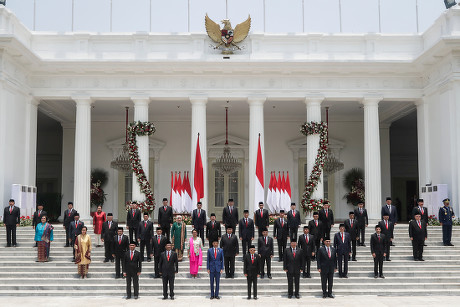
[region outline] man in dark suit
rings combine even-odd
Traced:
[[[269,213],[267,209],[264,209],[264,204],[263,202],[259,202],[259,209],[254,212],[254,221],[255,225],[258,230],[258,237],[262,236],[262,230],[269,227]]]
[[[258,251],[260,258],[260,270],[261,278],[264,278],[265,273],[264,270],[265,262],[267,265],[267,277],[272,280],[271,271],[271,258],[272,258],[274,254],[273,247],[273,238],[269,237],[268,234],[268,230],[269,229],[265,228],[263,229],[262,230],[262,236],[258,238]]]
[[[421,215],[418,213],[415,214],[415,220],[410,221],[409,226],[409,236],[411,241],[412,241],[414,261],[424,261],[423,256],[423,249],[424,243],[427,238],[427,227],[425,223],[421,219]]]
[[[168,283],[170,292],[169,294],[171,299],[174,300],[174,284],[175,276],[178,272],[178,258],[177,253],[171,250],[172,247],[171,242],[167,241],[166,248],[165,252],[161,254],[159,263],[160,271],[161,276],[162,274],[163,288],[163,300],[166,300],[168,297]]]
[[[75,241],[78,235],[80,235],[82,231],[83,225],[84,227],[84,222],[80,221],[79,219],[80,217],[78,212],[74,214],[74,221],[70,223],[69,227],[70,237],[70,242],[71,246],[74,246],[75,245]],[[73,249],[73,258],[75,261],[75,249]]]
[[[154,256],[154,274],[155,279],[160,277],[159,262],[161,254],[166,250],[166,247],[167,239],[163,234],[162,236],[162,231],[161,227],[157,227],[156,230],[156,235],[153,239],[153,255],[150,257]]]
[[[330,239],[330,231],[332,226],[334,226],[334,215],[332,210],[328,201],[325,201],[324,206],[319,212],[319,218],[322,222],[323,228],[323,236],[325,237],[329,237]]]
[[[359,233],[358,222],[355,218],[355,214],[352,210],[349,213],[349,219],[345,220],[344,222],[345,228],[345,232],[349,233],[352,247],[352,261],[357,261],[356,258],[356,251],[357,241],[359,238]]]
[[[337,264],[336,251],[331,245],[330,238],[326,237],[323,240],[324,245],[318,250],[317,255],[317,268],[320,273],[322,286],[323,298],[329,297],[334,299],[334,295],[332,293],[334,272],[337,272]]]
[[[126,279],[126,299],[131,299],[131,283],[133,283],[134,289],[134,299],[138,299],[139,293],[139,277],[141,273],[142,268],[142,264],[141,257],[139,252],[135,250],[136,246],[136,242],[131,242],[129,246],[129,251],[125,252],[124,256],[123,275]]]
[[[144,220],[139,223],[137,230],[137,235],[138,241],[140,244],[140,249],[141,261],[144,261],[144,249],[148,250],[147,251],[147,261],[150,262],[151,260],[152,249],[151,244],[152,239],[153,235],[153,223],[149,220],[149,216],[147,212],[144,212],[143,217]]]
[[[222,219],[223,225],[224,223],[225,228],[231,227],[231,228],[235,229],[239,219],[238,210],[238,209],[234,207],[234,203],[233,199],[229,199],[228,202],[228,206],[223,209]]]
[[[355,218],[356,218],[358,222],[359,236],[360,236],[359,243],[360,246],[365,246],[365,228],[368,227],[368,216],[367,211],[364,207],[364,202],[359,202],[358,204],[358,208],[354,210],[355,214]]]
[[[290,247],[286,248],[284,254],[283,266],[283,270],[287,273],[288,285],[288,299],[292,298],[293,294],[298,300],[300,298],[299,291],[300,278],[300,274],[304,265],[304,260],[303,251],[297,247],[297,241],[290,241]],[[293,293],[293,284],[295,284],[295,292]]]
[[[289,229],[289,236],[291,240],[292,241],[296,241],[297,237],[298,229],[301,224],[300,214],[299,210],[296,210],[296,205],[295,203],[291,203],[291,210],[287,213],[287,217]]]
[[[47,216],[47,212],[43,210],[43,204],[38,204],[37,207],[37,211],[34,212],[32,223],[33,222],[32,226],[35,231],[35,227],[40,223],[41,223],[41,217],[43,216]],[[35,246],[37,247],[37,242],[35,242]]]
[[[385,257],[386,261],[391,261],[390,258],[390,248],[394,235],[393,236],[394,229],[394,225],[390,220],[389,222],[389,217],[388,213],[384,213],[383,220],[378,223],[381,229],[381,233],[385,236],[386,240],[386,247],[385,251],[386,255]]]
[[[221,274],[224,268],[224,251],[218,247],[220,243],[216,240],[213,240],[211,244],[213,247],[208,248],[207,257],[207,271],[210,276],[210,283],[211,291],[210,298],[211,300],[215,298],[220,300],[219,293],[219,287]]]
[[[425,223],[425,225],[428,225],[428,211],[427,207],[423,207],[424,203],[423,199],[418,199],[417,202],[418,206],[415,206],[412,211],[412,218],[415,219],[415,215],[418,214],[422,215],[421,216],[421,221]]]
[[[139,224],[141,220],[141,211],[137,208],[137,204],[136,202],[132,202],[131,208],[127,213],[127,217],[126,226],[129,231],[129,238],[130,242],[134,241],[137,245],[138,239],[138,231]],[[135,238],[132,237],[134,236]]]
[[[324,234],[322,222],[319,219],[319,213],[317,212],[313,212],[313,220],[310,220],[308,224],[309,232],[314,238],[315,242],[315,248],[316,246],[315,252],[316,254],[320,247],[323,240],[323,234]],[[312,258],[315,259],[316,256]]]
[[[395,225],[397,224],[398,218],[397,210],[395,206],[393,204],[392,206],[392,201],[391,197],[386,197],[386,205],[382,206],[381,213],[381,217],[383,220],[383,216],[386,212],[389,216],[389,220]]]
[[[220,246],[224,252],[224,261],[225,271],[226,275],[225,278],[234,278],[235,263],[235,259],[239,252],[239,246],[237,237],[232,233],[234,228],[228,227],[225,235],[221,237]]]
[[[252,245],[252,240],[254,240],[254,224],[253,220],[248,217],[249,215],[249,210],[245,209],[244,212],[244,216],[239,222],[239,238],[242,242],[243,258],[244,261],[244,254],[245,256],[247,249],[249,252],[249,246]]]
[[[70,238],[71,240],[69,228],[70,223],[74,221],[74,216],[77,211],[73,209],[73,202],[68,202],[68,209],[65,210],[63,216],[64,214],[64,219],[63,226],[66,232],[66,243],[65,247],[69,247],[70,245]]]
[[[198,236],[202,239],[203,246],[205,242],[204,239],[204,227],[206,224],[206,211],[202,209],[202,203],[198,201],[197,205],[197,209],[194,209],[192,213],[192,224],[194,227],[194,229],[198,232]]]
[[[443,200],[443,206],[439,209],[438,218],[439,216],[439,221],[442,227],[443,239],[443,245],[446,246],[454,246],[451,242],[452,230],[452,221],[454,217],[455,219],[455,214],[453,210],[450,206],[450,200],[451,199],[447,198]]]
[[[221,228],[220,223],[216,221],[216,217],[214,213],[211,213],[210,217],[211,221],[209,221],[206,225],[206,237],[209,243],[209,247],[211,247],[213,241],[218,241],[221,237]]]
[[[339,232],[335,234],[334,239],[334,248],[337,254],[339,271],[339,278],[348,278],[347,274],[348,272],[348,260],[351,253],[351,245],[350,234],[345,231],[345,225],[340,223],[339,228]],[[343,270],[342,267],[342,261],[343,263]]]
[[[314,236],[310,235],[308,226],[304,226],[303,231],[304,229],[304,233],[298,237],[298,246],[302,249],[304,258],[304,265],[302,268],[303,274],[303,278],[311,278],[310,270],[311,264],[311,260],[315,255],[315,240]]]
[[[288,222],[284,215],[284,210],[280,210],[280,216],[279,218],[275,220],[273,232],[273,237],[277,240],[278,248],[279,260],[277,261],[283,261],[283,255],[286,248],[287,240],[287,239],[289,235],[289,229]]]
[[[105,253],[105,257],[104,262],[108,262],[109,261],[113,262],[114,260],[113,256],[112,255],[112,251],[114,236],[116,235],[118,227],[118,223],[113,221],[113,214],[108,212],[107,217],[107,221],[103,223],[101,233],[101,237],[103,244],[104,242]]]
[[[116,278],[120,278],[121,276],[121,272],[125,270],[124,269],[124,263],[123,258],[125,254],[129,247],[129,241],[127,236],[123,234],[123,227],[118,227],[117,229],[117,233],[118,234],[113,237],[112,246],[112,257],[115,258],[115,274]],[[121,263],[122,271],[120,269],[120,265]]]
[[[243,255],[243,263],[244,261],[243,270],[244,275],[247,279],[247,291],[248,295],[247,300],[251,299],[251,284],[253,288],[254,299],[257,299],[257,278],[260,274],[260,265],[259,261],[260,259],[259,255],[255,254],[255,246],[251,245],[249,248],[249,253]]]
[[[9,201],[9,206],[5,207],[3,217],[3,222],[6,228],[7,238],[7,247],[15,246],[17,245],[16,238],[16,227],[18,227],[20,223],[20,210],[19,208],[15,206],[15,202],[12,198]]]
[[[173,221],[173,212],[172,208],[168,205],[168,200],[167,198],[163,198],[163,206],[159,207],[158,212],[158,223],[160,226],[162,230],[163,236],[164,234],[169,241],[170,238],[170,228],[172,227]]]
[[[385,235],[381,234],[381,229],[379,225],[375,225],[375,233],[371,235],[370,244],[372,257],[374,258],[374,278],[385,278],[383,274],[383,260],[386,256],[386,252],[387,246],[386,248],[387,241]]]

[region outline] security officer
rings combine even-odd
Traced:
[[[446,246],[454,246],[451,242],[452,228],[452,219],[456,217],[455,216],[453,209],[449,206],[450,204],[450,200],[451,199],[447,198],[443,200],[443,202],[444,206],[439,209],[439,222],[441,223],[443,235],[443,245]]]

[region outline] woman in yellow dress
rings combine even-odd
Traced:
[[[76,238],[75,243],[75,255],[76,260],[75,261],[78,267],[78,274],[83,278],[87,277],[88,269],[91,262],[91,241],[90,237],[87,233],[87,227],[83,226],[81,234]]]

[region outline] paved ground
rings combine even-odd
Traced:
[[[364,306],[381,307],[386,306],[390,307],[395,306],[457,306],[460,299],[458,296],[419,296],[415,297],[407,296],[396,296],[392,297],[382,296],[338,296],[334,299],[323,299],[319,297],[304,297],[298,300],[281,297],[261,297],[258,301],[252,300],[249,301],[242,297],[224,297],[219,300],[211,300],[201,297],[178,297],[173,301],[164,301],[156,297],[141,297],[137,300],[126,300],[121,298],[107,297],[15,297],[1,297],[1,306],[23,306],[46,307],[78,306],[93,307],[120,306],[147,306],[151,307],[154,304],[162,304],[162,306],[191,306],[195,307],[218,306],[240,306],[244,304],[255,306],[262,306],[266,307],[273,306],[320,306]]]

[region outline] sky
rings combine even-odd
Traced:
[[[445,11],[444,0],[7,0],[7,8],[13,11],[27,28],[37,31],[71,32],[205,32],[204,17],[206,13],[216,22],[228,17],[234,27],[251,15],[252,21],[251,32],[284,33],[379,33],[410,33],[423,32]]]

